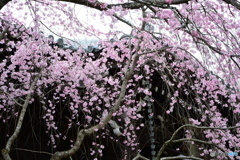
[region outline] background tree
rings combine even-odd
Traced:
[[[53,1],[42,0],[38,1],[4,1],[0,2],[1,13],[0,53],[0,72],[1,76],[0,87],[1,139],[3,145],[1,152],[4,159],[33,159],[47,159],[55,160],[67,158],[78,159],[171,159],[177,158],[210,159],[210,152],[213,159],[233,159],[234,157],[220,153],[232,153],[239,152],[239,81],[240,75],[239,56],[239,2],[231,0],[163,0],[145,1],[137,0],[127,1],[121,0],[112,2],[106,1],[87,0]],[[67,46],[80,36],[97,37],[101,47],[86,51],[80,44],[76,50]],[[104,29],[97,24],[92,24],[82,21],[77,10],[85,8],[90,22],[92,16],[106,26]],[[47,38],[41,31],[48,32],[65,40],[67,44],[57,43],[51,38]],[[120,29],[125,26],[129,31]],[[15,16],[17,10],[22,11]]]

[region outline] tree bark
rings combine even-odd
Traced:
[[[5,160],[11,160],[10,156],[9,155],[10,149],[11,151],[11,146],[15,140],[17,138],[22,126],[23,120],[25,116],[26,111],[30,100],[32,98],[32,94],[36,84],[40,76],[41,75],[37,75],[32,83],[30,87],[29,92],[27,96],[23,105],[22,106],[22,110],[21,110],[17,125],[14,132],[10,138],[8,140],[6,145],[4,149],[1,150],[2,154],[2,156],[3,156]]]
[[[165,1],[167,0],[150,0],[144,1],[140,0],[133,2],[124,3],[114,4],[107,4],[97,1],[93,3],[92,3],[87,0],[57,0],[60,1],[74,3],[76,4],[83,5],[87,7],[93,8],[101,11],[104,10],[111,8],[115,6],[122,6],[123,8],[130,9],[138,9],[147,4],[151,5],[152,4],[156,4],[160,6],[162,5],[166,5],[170,4]],[[223,0],[224,2],[233,6],[237,8],[238,9],[240,9],[240,3],[235,0]],[[171,4],[175,5],[180,4],[187,3],[192,0],[172,0],[172,2]],[[12,0],[0,0],[0,10],[9,2]]]
[[[169,3],[164,0],[132,0],[133,2],[124,3],[112,4],[107,4],[100,2],[96,0],[96,2],[92,3],[87,0],[57,0],[60,1],[69,2],[77,4],[82,5],[99,10],[105,10],[113,7],[114,6],[122,6],[123,8],[130,9],[139,9],[146,4],[150,4],[148,5],[154,4],[158,6],[169,5]],[[226,3],[235,7],[238,9],[240,9],[240,3],[235,0],[221,0],[224,1]],[[171,4],[174,5],[180,4],[187,3],[192,0],[172,0]],[[103,7],[104,6],[106,7]]]
[[[0,0],[0,10],[9,2],[12,0]]]

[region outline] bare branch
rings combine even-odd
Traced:
[[[77,4],[96,9],[101,11],[106,10],[115,6],[122,6],[123,8],[130,9],[139,9],[145,5],[149,5],[153,6],[160,7],[164,5],[169,5],[169,3],[166,2],[166,0],[150,0],[146,1],[138,0],[134,0],[134,2],[123,3],[115,4],[107,4],[97,1],[93,3],[88,1],[89,0],[59,0],[57,1],[69,2]],[[236,0],[223,0],[224,2],[233,6],[237,8],[238,9],[240,9],[240,5],[238,1]],[[187,3],[192,0],[172,0],[172,2],[171,4],[174,5],[180,4]],[[9,2],[12,0],[0,0],[0,10]]]
[[[164,46],[161,48],[156,50],[152,50],[144,52],[139,54],[140,56],[145,55],[156,52],[163,52],[167,50],[168,49],[173,48],[168,46]]]
[[[230,57],[235,57],[240,58],[240,55],[230,55]]]
[[[130,9],[138,9],[144,6],[143,4],[133,2],[127,3],[112,4],[108,4],[97,1],[93,2],[94,3],[87,1],[89,0],[58,0],[60,1],[69,2],[82,5],[92,8],[96,9],[101,11],[106,10],[115,6],[122,6],[123,8]]]
[[[240,55],[230,55],[231,60],[236,64],[239,70],[240,70],[240,66],[239,65],[234,59],[234,57],[240,58]]]
[[[138,155],[131,160],[140,160],[138,159],[145,160],[151,160],[145,157],[140,154],[136,154]]]
[[[167,5],[168,7],[169,3],[168,3],[164,0],[150,0],[146,1],[138,0],[131,0],[135,2],[131,2],[124,3],[112,4],[108,4],[97,1],[93,2],[89,2],[88,0],[58,0],[60,1],[69,2],[77,4],[82,5],[99,10],[101,11],[109,9],[116,6],[120,6],[126,9],[139,9],[146,5],[149,5],[157,7],[161,7],[161,8]],[[185,3],[187,3],[191,0],[173,0],[171,4],[176,4],[174,5]]]
[[[19,150],[28,152],[37,153],[50,155],[54,155],[53,154],[46,152],[42,151],[38,151],[26,149],[20,148],[12,148],[12,150]]]
[[[135,2],[133,2],[114,4],[107,4],[97,1],[93,3],[88,1],[89,0],[58,0],[60,1],[69,2],[86,6],[92,8],[94,8],[98,10],[106,10],[115,6],[122,6],[123,8],[130,9],[139,9],[144,6],[147,5],[158,7],[162,7],[165,5],[169,5],[169,3],[164,0],[149,0],[145,1],[141,0],[131,0]],[[224,2],[233,6],[237,8],[238,9],[240,9],[240,5],[238,1],[237,3],[237,0],[223,0]],[[171,5],[175,5],[187,3],[192,0],[172,0]],[[105,8],[102,6],[106,6]]]
[[[78,42],[69,38],[63,36],[59,34],[58,34],[51,29],[41,21],[39,21],[44,27],[52,33],[57,36],[68,40],[77,44],[82,47],[82,45]]]

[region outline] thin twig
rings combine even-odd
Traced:
[[[145,157],[140,154],[136,154],[138,155],[131,160],[140,160],[138,159],[145,160],[151,160]]]
[[[47,152],[41,151],[36,151],[27,149],[19,148],[12,148],[12,150],[18,150],[30,152],[35,153],[43,154],[47,154],[52,156],[53,154]]]
[[[12,98],[11,98],[18,106],[23,107],[23,105],[18,102],[17,101],[16,99]],[[1,93],[7,94],[10,98],[12,96],[8,93],[2,90],[0,90],[0,94]]]

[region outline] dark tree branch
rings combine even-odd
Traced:
[[[12,0],[0,0],[0,10],[9,2]]]
[[[237,0],[222,0],[225,2],[232,5],[238,9],[240,10],[240,2]]]
[[[166,2],[166,0],[149,0],[145,1],[141,0],[133,0],[134,2],[123,3],[115,4],[107,4],[97,1],[93,3],[92,3],[87,0],[58,0],[60,1],[69,2],[86,6],[92,8],[94,8],[98,10],[106,10],[113,7],[114,6],[122,6],[123,8],[130,9],[139,9],[145,5],[149,5],[156,6],[160,7],[164,5],[169,5],[169,3]],[[240,3],[236,0],[223,0],[224,2],[233,6],[237,8],[238,9],[240,9]],[[171,4],[174,5],[180,4],[187,3],[192,0],[172,0],[172,2]]]
[[[59,1],[68,2],[86,6],[92,8],[96,9],[101,11],[106,10],[115,6],[122,6],[123,8],[130,9],[139,9],[145,5],[149,5],[156,6],[160,7],[164,5],[170,5],[165,1],[167,0],[149,0],[145,1],[141,0],[134,0],[134,2],[123,3],[115,4],[108,4],[101,2],[97,1],[93,3],[88,1],[89,0],[57,0]],[[233,6],[237,8],[238,9],[240,9],[240,2],[239,2],[236,0],[223,0],[224,2]],[[173,0],[171,4],[174,5],[180,4],[187,3],[192,0]],[[12,0],[0,0],[0,10],[9,2]]]
[[[234,59],[234,57],[240,58],[240,55],[230,55],[230,57],[235,64],[236,64],[240,71],[240,67],[238,63],[238,61],[237,63]]]

